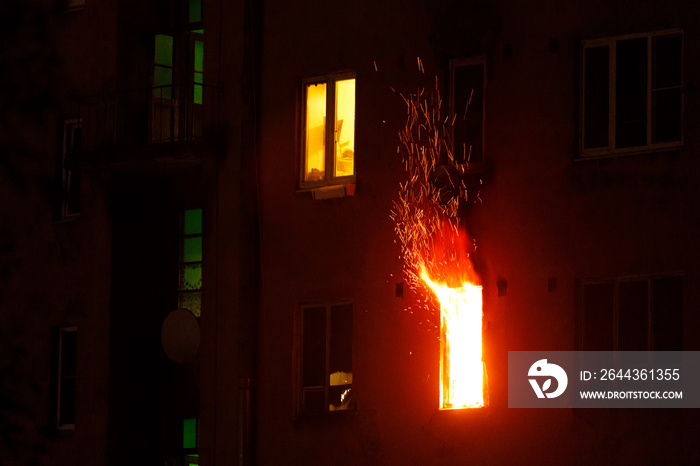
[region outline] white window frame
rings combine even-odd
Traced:
[[[299,159],[299,186],[302,191],[307,191],[326,186],[348,185],[356,182],[356,157],[354,161],[353,175],[338,177],[334,176],[335,170],[335,128],[327,123],[335,120],[335,82],[354,78],[357,85],[356,72],[340,72],[306,79],[302,79],[301,102],[301,116],[299,132],[300,136]],[[309,85],[326,83],[326,93],[325,164],[326,169],[323,180],[313,181],[305,181],[306,165],[306,133],[305,129],[306,121],[306,90]],[[354,123],[355,139],[357,142],[357,110]],[[357,91],[354,99],[357,103]]]
[[[684,71],[684,46],[683,33],[681,29],[670,29],[646,33],[632,34],[582,41],[581,46],[580,90],[579,147],[580,159],[588,159],[674,149],[683,147],[684,95],[683,75]],[[647,38],[647,64],[646,71],[647,75],[646,106],[646,144],[640,146],[617,148],[615,144],[616,128],[616,46],[618,41],[638,38]],[[681,90],[680,140],[658,143],[652,143],[652,135],[653,115],[652,108],[653,66],[652,47],[653,39],[665,35],[681,35],[681,82],[679,86]],[[585,148],[585,75],[586,69],[585,54],[586,48],[608,46],[608,111],[609,115],[608,126],[608,147]]]

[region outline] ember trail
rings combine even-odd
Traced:
[[[478,193],[468,192],[465,175],[469,163],[457,163],[451,150],[450,128],[454,121],[443,107],[436,76],[433,92],[426,92],[424,87],[407,96],[400,94],[406,104],[407,114],[406,126],[399,132],[400,145],[397,150],[402,156],[408,179],[399,186],[398,199],[394,204],[391,215],[396,224],[395,229],[401,243],[406,279],[409,286],[424,293],[432,304],[440,309],[440,409],[485,407],[486,377],[482,357],[482,288],[472,266],[469,253],[474,249],[474,243],[468,239],[463,223],[463,214],[465,203],[479,200]],[[418,67],[423,71],[419,58]]]

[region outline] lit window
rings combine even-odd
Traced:
[[[303,92],[304,105],[301,174],[301,187],[307,188],[352,182],[355,176],[355,77],[345,75],[343,76],[332,76],[305,82]]]
[[[485,87],[485,64],[483,59],[468,58],[450,61],[450,98],[452,142],[453,153],[456,163],[461,164],[467,163],[477,164],[483,161],[484,143]]]
[[[590,282],[583,282],[581,290],[581,313],[582,317],[581,340],[582,351],[678,351],[682,349],[683,333],[683,280],[681,276],[656,277],[621,279]]]
[[[678,147],[682,145],[683,88],[682,80],[682,34],[678,31],[665,31],[651,34],[633,35],[598,40],[584,41],[582,45],[581,130],[581,156],[591,157]]]
[[[193,95],[192,100],[194,104],[201,105],[203,100],[203,79],[204,47],[204,43],[202,39],[202,34],[196,33],[191,33],[191,40],[193,43],[193,57],[192,61],[193,65],[192,73],[193,85]]]
[[[197,418],[183,418],[182,442],[183,458],[182,464],[186,466],[194,466],[199,464],[198,445],[198,427],[199,423]]]
[[[173,72],[173,37],[169,35],[165,35],[157,34],[155,38],[154,65],[153,80],[153,95],[162,98],[172,98]]]
[[[354,404],[352,389],[353,374],[352,369],[353,309],[351,302],[302,306],[300,314],[300,390],[299,409],[301,413],[313,414],[354,409]]]
[[[150,138],[151,142],[173,141],[177,140],[179,129],[179,112],[173,80],[174,63],[173,58],[173,37],[169,35],[159,35],[155,36],[152,98]]]
[[[64,327],[56,329],[54,345],[54,364],[56,377],[52,383],[54,387],[55,419],[55,427],[60,430],[74,430],[75,426],[76,396],[77,338],[77,327]]]
[[[178,307],[189,310],[198,318],[201,314],[202,263],[202,209],[190,209],[182,212],[181,230],[178,299]]]
[[[64,121],[63,141],[61,153],[60,171],[61,185],[61,195],[60,218],[65,219],[75,216],[80,213],[81,171],[79,167],[82,150],[82,135],[83,127],[82,120],[78,119],[72,119]]]

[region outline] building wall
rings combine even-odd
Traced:
[[[688,434],[694,418],[692,411],[512,410],[507,409],[507,352],[514,350],[577,350],[577,292],[580,280],[684,272],[684,349],[695,349],[696,266],[695,161],[694,154],[697,66],[690,51],[697,40],[692,7],[681,2],[656,5],[638,3],[537,4],[504,1],[471,6],[448,2],[333,4],[309,3],[303,6],[266,2],[263,24],[260,129],[261,291],[256,419],[258,464],[418,464],[509,463],[562,463],[673,462],[699,455]],[[481,202],[470,209],[467,224],[479,247],[473,257],[484,287],[485,357],[489,378],[490,407],[475,411],[438,411],[438,339],[426,321],[437,317],[420,309],[414,292],[397,299],[394,286],[403,280],[399,251],[389,214],[403,173],[396,147],[405,116],[403,101],[389,87],[408,94],[435,76],[446,90],[448,59],[484,55],[487,61],[485,164]],[[682,150],[594,160],[578,160],[580,41],[667,28],[684,30],[685,130]],[[355,196],[318,201],[298,187],[302,79],[347,70],[357,72],[356,154],[357,188]],[[295,402],[298,304],[349,298],[354,300],[353,379],[357,411],[317,418],[297,415]],[[416,56],[422,60],[426,77],[417,72]],[[508,282],[499,296],[497,282]]]
[[[68,98],[74,91],[97,92],[114,74],[114,51],[105,46],[114,39],[116,26],[112,5],[90,3],[82,12],[66,13],[49,2],[10,2],[3,2],[3,59],[4,65],[2,125],[0,168],[0,235],[2,239],[2,284],[0,288],[0,346],[3,353],[1,366],[2,432],[1,463],[6,464],[52,464],[59,465],[104,464],[107,437],[108,375],[109,309],[110,227],[104,195],[95,187],[105,180],[100,173],[84,173],[81,185],[81,216],[69,219],[60,219],[56,161],[60,153],[59,136]],[[77,398],[75,431],[56,431],[53,367],[56,353],[51,341],[57,327],[77,327]]]

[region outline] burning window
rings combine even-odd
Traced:
[[[400,184],[398,200],[394,202],[392,217],[396,223],[396,231],[401,243],[407,282],[411,288],[424,296],[428,312],[438,312],[440,317],[440,409],[469,408],[486,406],[486,378],[482,355],[482,288],[472,266],[470,255],[475,245],[467,239],[463,215],[467,203],[479,200],[479,190],[472,188],[468,178],[468,163],[455,157],[451,150],[450,136],[453,131],[450,114],[442,105],[436,77],[433,93],[421,89],[407,96],[401,95],[406,105],[408,116],[406,126],[399,132],[400,142],[399,151],[402,156],[407,175],[406,181]],[[419,68],[422,72],[422,63],[418,60]]]
[[[581,314],[582,318],[581,339],[582,349],[586,351],[681,351],[683,341],[683,278],[679,276],[664,276],[660,277],[639,277],[581,283]]]
[[[309,188],[327,185],[340,184],[353,181],[355,174],[355,77],[346,76],[330,76],[305,82],[303,88],[304,113],[303,118],[301,176],[301,186]]]
[[[587,41],[582,43],[581,128],[581,156],[593,156],[681,146],[682,141],[683,86],[682,81],[682,35],[680,31],[665,31],[651,34],[642,34]]]
[[[352,391],[353,373],[352,364],[353,306],[350,302],[301,306],[300,311],[300,388],[299,411],[306,414],[316,414],[331,411],[340,411],[354,409],[354,404]]]

